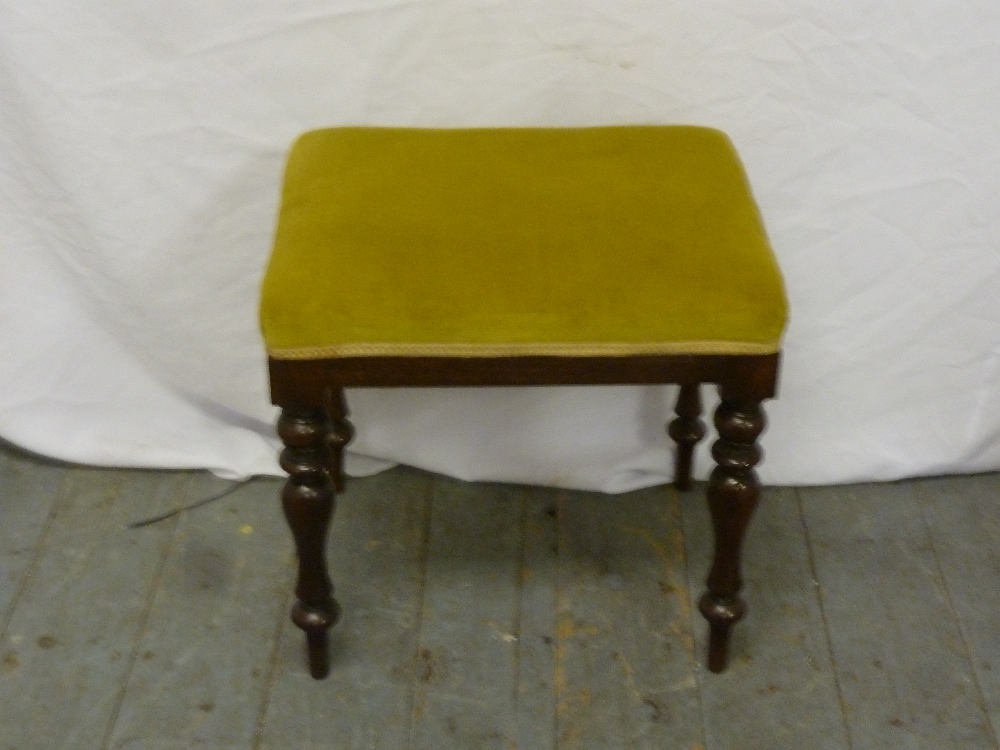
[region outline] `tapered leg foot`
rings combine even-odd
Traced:
[[[329,471],[329,449],[327,443],[327,418],[324,408],[284,408],[278,423],[278,432],[285,446],[281,456],[281,466],[290,474],[282,492],[283,511],[293,534],[298,555],[298,577],[295,591],[297,600],[293,606],[291,616],[293,622],[306,633],[311,675],[317,678],[325,677],[328,671],[327,630],[338,620],[340,609],[333,597],[333,588],[327,570],[325,555],[326,534],[334,509],[334,493]]]
[[[725,670],[728,662],[729,645],[732,626],[742,618],[747,607],[741,598],[737,597],[730,599],[717,598],[706,591],[699,602],[699,610],[709,622],[709,634],[708,667],[711,672],[719,673]]]
[[[676,417],[668,426],[668,434],[676,442],[674,486],[679,490],[684,491],[690,489],[694,450],[697,444],[705,436],[706,428],[700,418],[702,410],[699,384],[681,385],[675,409]]]
[[[329,664],[328,633],[326,629],[319,630],[306,631],[308,656],[310,675],[315,679],[323,679],[329,675]]]
[[[714,418],[720,437],[711,450],[718,464],[711,476],[708,489],[708,499],[715,539],[714,559],[707,583],[708,590],[700,600],[699,609],[710,625],[709,654],[709,670],[720,673],[727,667],[731,627],[744,616],[747,607],[739,594],[742,587],[741,570],[742,545],[751,516],[759,500],[760,488],[754,467],[761,459],[761,452],[755,441],[764,428],[765,420],[758,400],[729,399],[723,390],[722,401]]]

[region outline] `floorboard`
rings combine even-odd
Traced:
[[[520,487],[489,484],[471,485],[439,476],[435,482],[422,621],[419,644],[410,744],[411,750],[438,750],[447,746],[471,750],[509,750],[516,735],[517,654],[524,491]]]
[[[275,480],[254,480],[221,499],[180,515],[136,655],[126,682],[124,699],[109,746],[115,750],[154,747],[160,750],[197,747],[246,748],[253,740],[266,686],[278,623],[283,619],[293,556],[277,500],[280,483]],[[192,484],[191,500],[209,497],[225,489],[230,483],[201,474]],[[142,539],[157,532],[150,526],[131,532]]]
[[[125,525],[152,508],[183,503],[192,475],[180,473],[74,469],[68,473],[37,561],[11,615],[5,636],[11,648],[5,659],[8,667],[0,676],[0,748],[44,747],[92,749],[104,747],[116,716],[128,668],[136,647],[175,524],[169,522],[145,530],[142,539]]]
[[[618,747],[641,748],[696,748],[704,742],[694,663],[690,595],[688,591],[680,516],[676,494],[663,486],[642,491],[615,496],[576,492],[562,494],[558,508],[559,540],[558,616],[556,647],[558,746],[562,750]]]
[[[557,729],[556,714],[556,663],[555,659],[556,613],[556,584],[558,572],[558,549],[557,506],[562,491],[553,488],[523,488],[522,553],[518,575],[520,584],[519,625],[516,633],[517,689],[515,704],[516,747],[549,750],[555,746]]]
[[[933,546],[934,553],[944,579],[947,608],[956,619],[965,645],[970,655],[975,685],[984,701],[984,707],[994,739],[1000,726],[1000,630],[998,626],[998,605],[997,584],[1000,580],[1000,475],[991,474],[969,477],[948,477],[914,482],[914,489],[923,509],[923,518]]]
[[[0,448],[0,636],[5,629],[17,600],[33,567],[36,563],[66,472],[64,467],[13,450]],[[12,658],[9,652],[0,658],[0,671],[9,666]]]
[[[821,591],[840,693],[851,740],[855,748],[997,748],[974,678],[968,652],[951,609],[942,576],[912,483],[892,484],[800,489],[807,531]]]
[[[1000,639],[996,626],[1000,569],[1000,474],[857,486],[766,490],[747,539],[745,570],[748,617],[735,628],[730,671],[716,676],[703,669],[706,626],[695,607],[710,561],[711,535],[702,485],[681,496],[665,486],[614,496],[554,489],[466,483],[402,467],[350,483],[335,515],[329,545],[331,569],[345,616],[332,632],[332,672],[324,682],[308,677],[303,636],[288,620],[295,557],[278,498],[280,480],[254,480],[224,498],[137,529],[127,525],[183,506],[228,485],[205,474],[68,468],[0,449],[0,750],[176,750],[202,747],[213,750],[561,750],[675,748],[683,750],[865,750],[879,748],[1000,750]]]

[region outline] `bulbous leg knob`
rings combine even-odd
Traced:
[[[347,446],[354,437],[354,427],[348,419],[349,414],[343,388],[336,388],[330,394],[327,404],[327,410],[329,421],[326,437],[326,442],[329,450],[328,471],[336,493],[344,492],[345,476],[343,469],[343,454]]]
[[[700,419],[702,409],[699,384],[681,385],[675,408],[676,417],[668,426],[668,434],[676,444],[674,485],[679,490],[684,491],[690,489],[694,450],[697,444],[704,436],[706,432],[705,424]]]

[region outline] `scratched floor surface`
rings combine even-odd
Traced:
[[[218,493],[229,485],[201,473],[102,470],[59,466],[0,449],[0,749],[211,749],[549,750],[632,748],[727,749],[1000,748],[1000,502],[1000,475],[985,475],[846,487],[768,490],[748,537],[745,584],[751,612],[735,633],[732,667],[722,676],[702,669],[705,627],[694,606],[706,573],[710,536],[701,488],[683,496],[664,486],[620,496],[462,482],[403,468],[352,482],[339,503],[330,543],[331,564],[345,614],[333,635],[334,666],[330,678],[317,683],[306,675],[301,634],[287,622],[294,556],[277,501],[278,480],[253,480],[225,498],[138,529],[127,525]]]

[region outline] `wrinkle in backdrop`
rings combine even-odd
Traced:
[[[1000,468],[1000,199],[1000,94],[992,78],[1000,63],[1000,5],[926,0],[904,7],[844,3],[714,0],[696,5],[667,2],[346,2],[342,0],[163,2],[45,0],[31,4],[0,2],[0,334],[0,435],[31,449],[64,459],[105,465],[203,467],[231,476],[277,472],[263,351],[256,325],[258,289],[273,230],[284,154],[295,136],[306,129],[341,124],[440,126],[695,123],[726,129],[741,151],[787,281],[792,310],[779,400],[770,403],[762,478],[771,483],[824,483]],[[355,390],[348,395],[358,433],[347,468],[363,474],[397,460],[458,476],[619,491],[670,479],[664,424],[671,416],[673,388]],[[704,477],[710,461],[702,449],[696,471]]]

